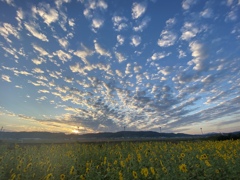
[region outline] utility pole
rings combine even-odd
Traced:
[[[159,127],[160,131],[161,134],[161,127]]]
[[[203,136],[203,133],[202,128],[200,128],[202,134]]]

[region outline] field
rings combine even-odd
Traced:
[[[25,180],[30,179],[44,180],[57,179],[64,180],[76,179],[97,180],[99,179],[114,180],[150,179],[167,179],[165,180],[186,179],[240,179],[240,140],[229,140],[225,141],[203,141],[191,142],[183,141],[175,143],[171,142],[126,142],[78,143],[52,144],[35,144],[30,145],[14,144],[0,144],[0,180],[21,179]]]

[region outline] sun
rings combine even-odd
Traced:
[[[71,133],[77,134],[80,132],[76,129],[75,129],[71,131],[73,132]]]

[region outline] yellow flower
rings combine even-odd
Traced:
[[[64,180],[65,179],[65,175],[63,174],[60,175],[60,180]]]
[[[11,177],[10,180],[14,180],[16,176],[16,174],[14,172],[12,175],[11,173]]]
[[[180,166],[179,164],[179,169],[183,172],[187,172],[187,169],[186,164],[181,164]]]
[[[148,169],[146,168],[142,168],[141,170],[141,174],[145,176],[146,178],[148,175]]]
[[[118,162],[116,159],[113,164],[116,165]]]
[[[185,156],[184,152],[183,154],[182,152],[180,155],[181,158],[184,158]]]
[[[216,174],[219,174],[219,170],[217,168],[215,171]]]
[[[123,175],[121,171],[119,171],[119,180],[123,180]]]
[[[205,163],[209,168],[211,165],[208,160],[205,160]]]
[[[135,171],[133,171],[132,174],[135,180],[136,178],[137,180],[137,172]]]
[[[200,160],[204,160],[208,159],[208,158],[206,154],[202,154],[204,155],[201,155]]]
[[[50,180],[53,176],[53,175],[54,174],[50,173],[46,176],[46,180]]]
[[[167,168],[163,166],[162,169],[163,172],[166,173],[167,173]]]
[[[150,167],[150,172],[151,170],[152,175],[155,175],[155,171],[153,167]]]
[[[85,180],[85,176],[84,175],[80,175],[80,178],[81,180]]]
[[[32,167],[32,163],[30,163],[27,165],[27,169],[28,169]]]
[[[125,165],[124,161],[120,161],[120,163],[121,167],[125,167]]]
[[[70,175],[73,175],[75,171],[74,166],[72,166],[70,170]]]
[[[90,170],[87,166],[86,171],[86,173],[89,173]]]
[[[104,157],[104,163],[105,165],[107,161],[107,157]]]
[[[138,162],[141,162],[142,161],[141,154],[139,154],[138,152],[137,157]]]

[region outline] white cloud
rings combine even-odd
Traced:
[[[94,52],[86,47],[82,44],[81,43],[81,47],[85,50],[79,50],[74,52],[73,54],[77,56],[82,59],[83,62],[88,65],[90,64],[86,58],[88,56],[94,55],[93,54]]]
[[[43,63],[44,62],[45,64],[46,60],[42,58],[37,58],[39,59],[32,59],[32,61],[34,64],[39,65]]]
[[[185,10],[188,10],[192,5],[196,3],[196,0],[183,0],[182,4],[182,8]]]
[[[65,38],[61,38],[59,39],[58,40],[58,41],[61,46],[66,49],[67,48],[69,44],[67,40]]]
[[[123,16],[113,16],[112,19],[113,25],[115,26],[113,26],[116,31],[120,31],[126,29],[128,27],[127,22],[127,18]]]
[[[131,43],[130,44],[136,47],[137,46],[141,43],[141,37],[137,35],[135,35],[131,37]]]
[[[55,3],[58,9],[62,6],[63,3],[68,3],[72,1],[70,0],[55,0]]]
[[[182,50],[177,51],[179,52],[179,56],[177,57],[182,58],[186,56],[186,53]]]
[[[108,7],[107,3],[103,0],[99,0],[97,4],[97,8],[98,7],[105,10],[105,9],[109,8]]]
[[[126,56],[125,58],[121,53],[117,52],[115,52],[115,55],[119,63],[120,63],[126,60]]]
[[[211,18],[213,14],[212,9],[208,8],[206,9],[201,12],[200,13],[201,16],[205,18]]]
[[[34,27],[29,24],[25,22],[24,24],[26,29],[35,37],[43,41],[49,42],[48,41],[48,40],[46,36],[46,35],[43,34],[38,32]]]
[[[177,35],[176,34],[172,32],[167,30],[163,30],[161,33],[160,38],[158,41],[158,45],[161,47],[168,47],[174,45],[175,42],[177,38]]]
[[[227,15],[225,19],[225,21],[230,21],[228,20],[233,21],[237,20],[238,16],[238,9],[232,9]]]
[[[199,30],[195,25],[194,23],[186,22],[185,21],[183,28],[182,27],[182,32],[181,39],[184,40],[188,41],[189,40],[196,36],[199,31]]]
[[[38,93],[51,93],[49,91],[44,89],[45,90],[38,90]]]
[[[103,56],[111,57],[111,53],[110,53],[104,49],[98,44],[96,40],[94,40],[94,45],[96,52]]]
[[[121,71],[117,69],[116,71],[115,69],[116,74],[120,77],[123,77],[123,75]]]
[[[157,60],[162,59],[170,55],[172,53],[160,52],[158,53],[154,53],[151,58],[153,60]]]
[[[15,0],[3,0],[1,1],[5,1],[8,5],[13,6],[15,6],[14,1]]]
[[[52,23],[57,21],[59,16],[58,13],[58,11],[50,7],[50,4],[48,4],[42,3],[38,5],[41,6],[33,10],[37,10],[33,12],[37,14],[44,20],[44,21],[48,26]]]
[[[71,59],[72,56],[70,54],[66,53],[61,50],[59,50],[57,51],[52,54],[59,57],[59,58],[62,62],[62,63],[66,62],[70,59]]]
[[[142,16],[145,12],[147,7],[147,4],[144,2],[140,3],[134,2],[132,8],[132,17],[133,19],[137,19]]]
[[[199,42],[194,41],[189,44],[190,49],[192,52],[192,56],[194,59],[187,64],[191,65],[193,63],[196,65],[193,68],[194,70],[203,71],[207,68],[205,64],[205,59],[207,58],[207,54],[205,49],[203,45],[204,44],[197,43]]]
[[[92,21],[92,27],[96,29],[98,29],[104,24],[104,20],[99,18],[94,18]]]
[[[79,73],[84,75],[88,75],[87,74],[84,70],[85,69],[81,68],[79,63],[77,63],[74,65],[69,66],[71,71],[75,73]]]
[[[11,76],[3,75],[2,76],[2,80],[9,82],[11,82],[10,77]]]
[[[72,18],[68,20],[68,22],[69,26],[74,27],[75,25],[74,18],[73,20]]]
[[[133,27],[133,30],[137,32],[138,31],[142,32],[144,28],[146,28],[151,19],[151,18],[147,16],[148,17],[146,17],[140,22],[138,26]]]
[[[41,47],[37,45],[33,44],[32,43],[33,48],[39,52],[41,56],[45,56],[48,55],[48,52]]]
[[[39,68],[34,68],[33,70],[32,68],[32,73],[40,73],[41,74],[45,72]]]
[[[3,23],[3,25],[4,26],[0,27],[0,35],[2,35],[7,41],[11,42],[12,41],[8,39],[9,34],[10,35],[14,35],[13,36],[19,39],[20,37],[18,32],[17,29],[10,24],[8,23]]]
[[[117,35],[117,40],[120,45],[122,45],[123,44],[125,40],[124,36],[120,35]]]

